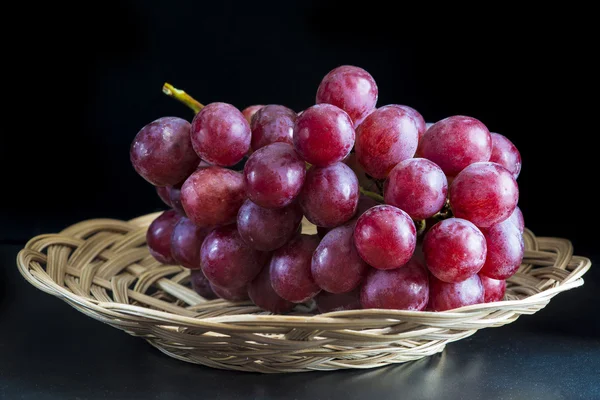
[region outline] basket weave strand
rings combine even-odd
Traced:
[[[353,310],[314,315],[308,305],[299,305],[288,315],[272,315],[247,302],[207,301],[189,288],[189,271],[179,266],[161,265],[150,256],[145,243],[146,228],[159,213],[155,213],[129,221],[98,219],[78,223],[57,234],[40,235],[30,240],[18,256],[17,263],[21,274],[38,289],[62,299],[84,314],[146,340],[161,351],[175,358],[216,368],[267,373],[354,368],[369,368],[414,360],[442,351],[447,343],[470,336],[479,329],[500,326],[513,322],[522,314],[532,314],[544,308],[556,294],[583,285],[582,275],[590,268],[591,262],[586,258],[574,256],[571,243],[564,239],[535,237],[529,230],[525,232],[525,258],[518,272],[508,280],[505,299],[500,302],[474,305],[443,312],[423,312],[392,310]],[[302,231],[313,234],[316,227],[305,224]]]

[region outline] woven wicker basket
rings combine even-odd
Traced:
[[[572,255],[572,245],[568,240],[553,238],[536,238],[529,230],[525,232],[525,260],[518,273],[509,279],[504,301],[470,306],[446,312],[418,312],[370,309],[312,315],[308,306],[299,306],[289,315],[270,315],[248,302],[232,303],[221,300],[206,301],[189,288],[189,271],[179,266],[166,266],[158,263],[150,256],[145,244],[146,228],[158,214],[150,214],[128,222],[104,219],[89,220],[74,225],[57,234],[40,235],[30,240],[18,256],[18,266],[22,275],[34,286],[65,301],[86,315],[143,338],[163,352],[177,359],[217,368],[268,373],[351,368],[370,368],[418,359],[442,351],[447,343],[470,336],[481,328],[496,327],[513,322],[522,314],[532,314],[545,307],[555,294],[583,285],[582,275],[591,267],[590,259]],[[305,224],[302,229],[308,233],[315,233],[315,227]]]

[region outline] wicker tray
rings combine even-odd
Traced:
[[[270,315],[248,302],[231,303],[223,300],[206,301],[189,288],[189,271],[179,266],[166,266],[158,263],[150,256],[145,245],[145,229],[159,213],[154,213],[127,222],[107,219],[88,220],[74,225],[57,234],[40,235],[32,239],[18,255],[17,263],[21,273],[34,287],[60,298],[88,316],[145,339],[164,353],[181,360],[217,368],[268,373],[351,368],[370,368],[414,360],[442,351],[447,343],[470,336],[479,329],[500,326],[513,322],[522,314],[532,314],[544,308],[557,293],[583,285],[582,275],[591,267],[590,259],[572,255],[572,244],[564,239],[535,237],[529,230],[525,232],[525,260],[518,273],[508,280],[505,301],[476,305],[445,312],[418,312],[370,309],[311,315],[309,306],[300,305],[289,315]],[[304,232],[315,233],[315,226],[303,225]]]

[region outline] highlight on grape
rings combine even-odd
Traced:
[[[159,263],[180,265],[191,270],[191,288],[208,300],[220,298],[230,301],[249,301],[271,313],[287,313],[297,305],[314,299],[317,313],[364,308],[394,309],[436,312],[484,302],[502,301],[507,279],[517,272],[524,255],[524,218],[518,206],[519,190],[516,180],[521,170],[521,156],[515,145],[505,136],[491,131],[475,117],[455,115],[430,124],[411,106],[395,104],[377,106],[378,88],[373,77],[360,67],[344,65],[327,73],[317,89],[315,104],[298,113],[282,105],[252,105],[241,111],[231,104],[216,102],[205,105],[166,82],[162,91],[193,109],[195,116],[191,122],[175,117],[162,117],[144,126],[136,135],[130,148],[130,160],[137,173],[155,187],[158,195],[169,209],[156,218],[147,231],[147,243],[150,253]],[[302,218],[317,226],[318,234],[308,235],[301,232]],[[230,169],[242,161],[244,166],[241,172]]]

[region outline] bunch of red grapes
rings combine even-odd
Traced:
[[[430,125],[411,107],[393,104],[376,108],[378,89],[370,73],[355,66],[341,66],[326,74],[317,90],[316,104],[299,113],[281,105],[251,106],[242,111],[227,103],[209,103],[198,112],[191,123],[177,117],[163,117],[143,127],[134,140],[129,153],[136,172],[156,187],[159,195],[172,209],[159,216],[148,228],[147,241],[150,252],[160,263],[179,264],[191,270],[192,287],[207,300],[218,297],[231,301],[250,300],[260,308],[275,313],[289,312],[295,305],[314,298],[319,312],[365,308],[441,311],[478,303],[502,300],[507,279],[517,271],[523,259],[523,217],[517,205],[519,193],[516,179],[521,169],[521,157],[516,147],[504,136],[490,132],[480,120],[465,116],[452,116]],[[301,234],[302,216],[318,227],[318,235]],[[242,172],[227,169],[246,159]]]

